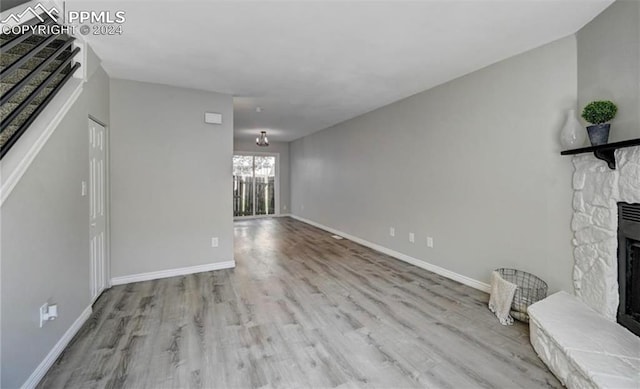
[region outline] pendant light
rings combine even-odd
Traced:
[[[269,146],[268,137],[267,139],[266,131],[261,131],[261,132],[260,136],[256,138],[256,143],[258,146],[265,147]]]

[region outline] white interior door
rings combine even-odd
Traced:
[[[105,206],[106,184],[106,168],[105,164],[106,154],[106,130],[104,126],[90,119],[89,120],[89,152],[90,168],[89,189],[90,211],[90,243],[91,299],[95,300],[107,286],[106,255],[105,239],[106,223]]]

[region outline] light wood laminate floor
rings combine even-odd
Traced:
[[[521,323],[502,327],[486,306],[489,295],[345,240],[335,240],[326,232],[289,218],[235,222],[235,269],[203,273],[113,287],[104,293],[95,305],[93,314],[41,382],[40,388],[278,388],[338,387],[397,388],[539,388],[562,387],[535,354],[528,340],[528,327]]]

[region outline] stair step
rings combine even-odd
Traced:
[[[20,103],[50,75],[63,61],[54,60],[42,70],[37,73],[33,78],[9,99],[9,102],[14,103]],[[7,79],[0,82],[0,96],[4,96],[4,94],[11,90],[11,88],[30,73],[25,69],[20,69],[22,72],[11,80]],[[64,69],[60,72],[63,76],[67,73],[67,69]]]
[[[1,53],[3,56],[8,55],[17,55],[21,57],[31,50],[34,46],[32,45],[24,44],[20,43],[6,52]],[[52,54],[56,49],[49,44],[34,56],[41,58],[45,58]]]
[[[37,54],[31,59],[24,64],[21,68],[33,69],[41,62],[49,56],[55,52],[55,50],[47,47]],[[6,53],[2,53],[0,57],[0,68],[4,69],[5,68],[13,63],[24,55],[24,53],[12,53],[13,49]],[[68,53],[72,50],[66,50],[60,53],[58,57]]]
[[[26,85],[17,92],[9,99],[8,103],[14,103],[18,104],[24,100],[27,96],[37,88],[39,84],[32,84],[30,85]],[[7,91],[12,87],[12,85],[8,84],[1,84],[0,89],[4,95],[5,91],[4,89],[8,86]]]
[[[46,38],[46,36],[38,35],[33,35],[28,38],[24,40],[21,44],[27,44],[36,45]],[[0,41],[5,42],[11,40],[17,36],[17,34],[1,34],[0,37]]]
[[[41,35],[33,35],[25,40],[19,44],[22,45],[26,45],[32,48],[33,47],[41,42],[49,36]],[[48,45],[54,48],[57,48],[67,40],[68,40],[70,36],[66,34],[62,34]],[[18,35],[12,34],[0,34],[0,44],[11,40]]]
[[[1,133],[0,134],[0,147],[3,147],[12,135],[19,129],[19,125],[10,125]]]
[[[16,61],[16,60],[20,59],[21,56],[13,54],[2,54],[0,57],[0,69],[4,70],[6,68]],[[26,61],[20,68],[27,69],[31,70],[38,66],[44,59],[35,57]]]
[[[31,70],[25,69],[18,69],[10,76],[0,81],[0,84],[5,85],[10,85],[9,88],[13,85],[17,84],[19,82],[29,74]],[[29,83],[29,85],[40,84],[51,73],[50,69],[44,70],[38,73]],[[4,94],[4,88],[3,91]]]
[[[44,90],[40,92],[27,108],[10,123],[13,125],[21,125],[29,116],[44,100],[55,88],[62,80],[65,76],[67,72],[60,72],[54,79]],[[16,95],[20,95],[16,99],[12,98],[11,100],[0,107],[0,120],[3,120],[9,116],[18,105],[28,97],[31,92],[36,89],[37,86],[28,86],[30,87],[25,87]]]
[[[44,58],[32,58],[22,65],[18,70],[26,70],[27,74],[41,64],[44,60]],[[65,52],[60,54],[57,58],[47,65],[42,71],[52,72],[67,58],[68,52]],[[10,83],[14,84],[20,81],[23,77],[17,79],[11,76],[4,79],[0,80],[0,82],[5,83]],[[1,64],[0,65],[0,69],[7,67]],[[2,55],[2,58],[5,58],[5,55]],[[0,63],[3,61],[4,60],[0,59]],[[14,74],[18,72],[16,71]]]
[[[63,71],[55,77],[51,84],[46,88],[37,96],[32,104],[40,105],[43,101],[55,87],[57,87],[68,73],[68,70],[64,70],[66,71]]]
[[[35,104],[31,104],[25,108],[9,125],[15,125],[19,126],[26,121],[31,114],[39,107]],[[0,109],[2,119],[6,118],[19,104],[5,103]],[[40,93],[44,93],[44,91]]]
[[[18,105],[18,103],[5,103],[4,105],[0,106],[0,118],[3,119],[7,117]]]
[[[12,64],[34,48],[36,43],[37,44],[47,37],[31,37],[0,55],[0,69],[4,69]],[[32,69],[38,66],[40,62],[52,54],[61,46],[65,44],[65,39],[56,39],[43,48],[24,64],[20,68]],[[33,43],[29,43],[29,39],[34,39]],[[64,52],[71,52],[70,48]]]

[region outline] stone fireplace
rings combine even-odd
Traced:
[[[616,321],[620,299],[618,276],[618,239],[622,239],[625,248],[632,250],[631,259],[636,260],[636,229],[623,224],[631,219],[635,222],[637,208],[634,204],[640,203],[640,146],[615,150],[616,170],[610,169],[606,163],[587,153],[574,157],[573,195],[574,266],[573,277],[576,296],[563,291],[554,294],[528,307],[530,319],[530,337],[533,348],[561,382],[569,388],[637,388],[640,381],[640,338]],[[621,211],[621,233],[619,238],[619,206]]]
[[[573,157],[575,171],[573,177],[573,207],[574,211],[572,223],[575,264],[573,274],[575,293],[585,303],[611,321],[615,321],[619,303],[618,274],[618,203],[640,203],[640,147],[617,149],[615,153],[617,169],[612,171],[604,161],[596,159],[593,155],[585,154]]]

